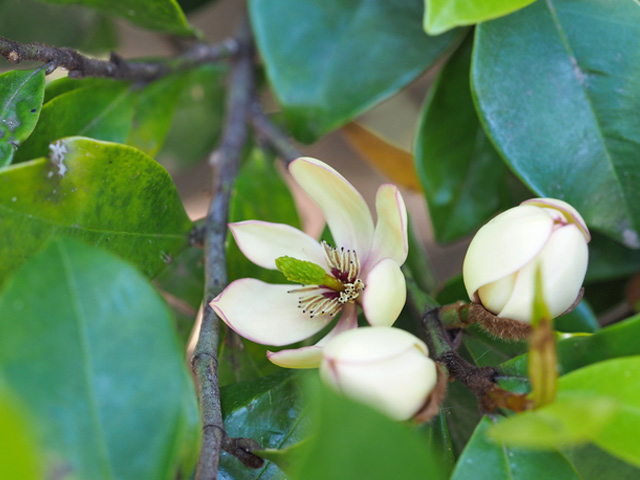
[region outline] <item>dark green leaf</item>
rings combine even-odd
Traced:
[[[103,52],[116,47],[117,43],[115,29],[112,21],[101,14],[81,7],[44,4],[34,0],[0,0],[0,31],[5,38],[25,43],[34,42],[39,42],[50,45],[78,48],[84,52]]]
[[[212,150],[217,143],[222,129],[225,103],[225,76],[226,70],[223,66],[215,65],[206,65],[190,72],[186,75],[171,126],[164,145],[157,157],[159,162],[166,166],[169,171],[174,171],[186,168],[202,161]]]
[[[523,7],[531,3],[536,0],[425,0],[425,4],[424,27],[426,32],[433,35],[437,35],[454,27],[474,24],[506,15]]]
[[[410,272],[413,279],[421,290],[429,294],[433,294],[437,286],[437,280],[434,268],[427,252],[424,246],[418,238],[415,231],[412,220],[410,215],[408,225],[408,246],[409,248],[405,266]]]
[[[563,334],[557,343],[558,365],[558,371],[561,376],[579,368],[609,359],[640,354],[640,347],[637,340],[640,335],[640,314],[631,318],[600,330],[593,334]],[[522,355],[503,364],[500,368],[505,375],[527,377],[527,355]]]
[[[140,92],[133,121],[133,127],[126,143],[139,149],[149,155],[154,156],[160,148],[169,130],[175,109],[185,82],[185,76],[180,74],[173,74],[151,83],[145,89]]]
[[[566,458],[559,451],[552,451],[538,452],[508,448],[503,444],[493,443],[486,438],[486,433],[492,422],[485,416],[480,423],[458,461],[451,480],[536,480],[540,478],[548,478],[568,480],[580,480],[580,478]]]
[[[402,480],[422,480],[426,478],[437,480],[446,478],[446,468],[443,464],[443,455],[435,448],[431,449],[418,434],[407,425],[396,422],[366,406],[341,397],[324,387],[318,385],[309,396],[315,401],[312,416],[314,427],[314,433],[309,441],[308,454],[294,466],[295,474],[291,475],[292,479],[309,480],[352,480],[358,478],[365,478],[369,480],[386,480],[398,477],[400,470]]]
[[[106,78],[98,78],[90,77],[79,79],[74,79],[67,77],[62,77],[46,84],[44,102],[46,104],[54,98],[65,93],[81,88],[96,88],[111,87],[120,84],[125,84]]]
[[[464,330],[462,340],[473,360],[478,366],[494,366],[504,362],[518,355],[523,354],[528,351],[528,342],[524,341],[509,341],[492,336],[476,324]]]
[[[249,4],[252,23],[258,46],[266,66],[267,74],[279,102],[283,107],[290,129],[299,140],[310,142],[347,122],[371,106],[397,92],[430,65],[460,37],[460,31],[437,37],[430,37],[424,34],[421,23],[423,8],[421,0],[394,2],[383,0],[310,0],[303,2],[295,0],[251,0]]]
[[[34,440],[35,436],[33,430],[27,421],[27,417],[24,411],[20,409],[12,395],[8,393],[7,389],[0,382],[0,432],[3,432],[0,436],[0,478],[4,479],[29,480],[35,480],[42,478],[39,471],[38,458]]]
[[[563,332],[582,332],[593,333],[600,329],[600,326],[594,313],[586,301],[582,300],[572,312],[559,317],[554,320],[554,329]]]
[[[234,222],[249,220],[259,220],[286,224],[296,227],[300,226],[296,207],[290,192],[282,177],[275,167],[272,158],[267,158],[261,150],[254,148],[244,164],[236,180],[231,198],[229,221]],[[227,268],[230,281],[235,279],[248,277],[255,278],[272,283],[287,283],[281,272],[275,270],[271,271],[257,266],[252,263],[244,256],[235,243],[231,234],[229,233],[227,251]]]
[[[640,476],[640,469],[637,468],[610,455],[593,445],[589,444],[566,450],[563,452],[572,463],[579,474],[582,480],[637,480]]]
[[[77,478],[106,479],[173,479],[179,467],[185,472],[191,467],[199,432],[196,398],[167,308],[160,297],[136,269],[106,252],[69,239],[56,240],[33,258],[8,282],[0,295],[0,370],[10,387],[26,405],[38,426],[39,442],[44,452],[41,458],[47,462],[47,479],[62,471]]]
[[[90,243],[103,246],[133,262],[148,275],[153,276],[175,255],[187,245],[191,224],[168,173],[151,158],[131,147],[72,136],[57,143],[62,161],[55,163],[44,158],[4,168],[0,173],[0,281],[38,249],[48,238],[62,235],[80,238]]]
[[[49,143],[67,136],[84,136],[101,140],[124,143],[129,135],[136,99],[136,95],[127,84],[115,82],[109,86],[98,84],[84,88],[78,88],[57,96],[43,106],[39,121],[33,133],[16,153],[16,161],[23,161],[49,155]]]
[[[221,389],[221,401],[226,431],[230,436],[252,438],[264,448],[282,449],[300,442],[308,435],[308,421],[302,401],[302,393],[297,382],[297,377],[287,372],[228,386]],[[220,462],[219,479],[247,480],[252,479],[270,480],[286,478],[280,469],[271,462],[266,462],[262,468],[254,470],[246,468],[234,457],[223,452]]]
[[[591,241],[589,244],[589,263],[585,283],[615,279],[623,277],[640,271],[640,251],[627,248],[615,241],[597,232],[593,232]]]
[[[465,445],[466,445],[481,417],[478,405],[477,398],[465,387],[459,382],[454,381],[447,386],[447,395],[441,408],[447,421],[448,427],[455,456],[459,456]]]
[[[188,35],[193,34],[193,30],[189,25],[178,3],[174,0],[40,0],[49,3],[68,5],[82,5],[105,13],[123,17],[131,22],[151,30],[180,35]]]
[[[6,165],[11,162],[15,149],[31,134],[38,120],[44,96],[45,73],[42,68],[31,70],[16,70],[0,75],[0,166]]]
[[[637,155],[640,138],[640,97],[633,86],[640,81],[640,50],[632,47],[640,43],[640,8],[630,1],[594,0],[550,0],[539,2],[508,16],[477,26],[472,78],[478,108],[487,131],[510,166],[539,195],[564,199],[575,206],[592,228],[603,232],[632,248],[640,248],[640,192],[636,181],[640,172]]]
[[[438,242],[445,243],[457,240],[467,235],[482,225],[496,212],[509,206],[509,194],[506,182],[506,169],[495,149],[483,131],[474,108],[469,85],[469,74],[473,39],[470,35],[449,60],[432,87],[422,112],[415,148],[415,160],[416,170],[423,187],[435,235]]]
[[[428,443],[428,450],[440,452],[442,456],[442,460],[441,464],[444,470],[445,478],[449,478],[455,463],[455,456],[449,429],[446,418],[447,414],[445,411],[441,410],[439,414],[434,417],[430,422],[419,426],[417,430],[425,437]]]

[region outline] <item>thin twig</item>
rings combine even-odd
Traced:
[[[220,450],[224,449],[242,460],[248,466],[259,466],[250,450],[258,446],[255,442],[230,439],[224,429],[220,402],[217,369],[218,359],[217,355],[221,322],[208,303],[220,293],[227,282],[225,251],[230,194],[238,169],[242,149],[247,139],[246,119],[253,88],[253,72],[251,38],[248,22],[244,21],[238,33],[238,42],[243,45],[242,54],[232,61],[226,122],[221,143],[211,157],[215,180],[212,199],[206,221],[205,244],[205,307],[199,337],[191,362],[191,366],[196,382],[202,418],[203,438],[196,474],[196,480],[209,480],[217,478]]]
[[[64,47],[58,48],[35,42],[26,44],[9,40],[0,36],[0,55],[4,56],[8,61],[15,64],[25,61],[35,61],[48,64],[47,74],[59,67],[69,70],[69,78],[95,77],[103,77],[144,81],[154,80],[171,72],[191,68],[204,63],[212,62],[232,57],[239,53],[239,43],[234,39],[229,39],[217,44],[208,45],[197,44],[176,57],[153,61],[127,61],[113,52],[109,60],[100,60],[88,57],[70,48]]]
[[[249,112],[252,125],[257,134],[265,140],[280,157],[287,164],[294,160],[302,155],[294,146],[285,132],[273,123],[263,111],[260,103],[256,98],[251,102],[251,107]]]

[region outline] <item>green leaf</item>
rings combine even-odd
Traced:
[[[598,433],[613,416],[616,408],[616,401],[606,397],[589,397],[581,395],[564,395],[560,392],[556,401],[541,408],[512,416],[497,423],[488,430],[487,435],[492,440],[523,448],[539,448],[562,447],[578,443],[583,443],[588,439]]]
[[[398,477],[400,467],[402,480],[422,480],[426,478],[437,480],[446,478],[446,468],[443,464],[442,452],[430,448],[419,435],[406,424],[395,422],[384,415],[363,405],[341,397],[324,387],[317,386],[310,391],[310,397],[315,401],[312,412],[314,430],[308,446],[308,454],[296,462],[291,479],[296,480],[352,480],[358,478],[365,478],[369,480],[385,480]]]
[[[189,471],[198,442],[199,427],[195,392],[173,329],[170,314],[161,298],[136,269],[108,253],[70,239],[61,239],[53,242],[15,274],[0,294],[0,371],[8,385],[25,404],[39,428],[38,435],[49,478],[63,470],[76,478],[107,479],[174,479],[178,468]]]
[[[32,70],[15,70],[0,75],[0,166],[6,165],[11,162],[15,149],[31,134],[38,120],[44,96],[45,74],[43,67]]]
[[[445,478],[449,478],[454,467],[455,461],[454,451],[452,441],[447,422],[447,413],[443,410],[440,411],[430,422],[419,426],[417,429],[428,442],[428,450],[440,452],[442,460],[441,464],[444,470]]]
[[[283,256],[276,259],[275,261],[277,269],[284,275],[287,280],[296,283],[300,283],[304,285],[322,285],[326,275],[324,269],[320,266],[312,262],[300,260],[289,256]]]
[[[451,480],[534,480],[542,477],[567,480],[580,480],[580,478],[566,458],[559,451],[549,451],[541,452],[521,450],[507,447],[503,444],[493,443],[486,438],[487,431],[491,425],[491,421],[485,416],[478,426],[458,461]]]
[[[275,167],[272,157],[267,158],[263,152],[257,148],[253,148],[244,163],[234,185],[230,203],[229,222],[235,222],[249,220],[259,220],[286,224],[299,228],[300,224],[296,207],[291,194],[282,177]],[[241,278],[256,278],[271,283],[284,283],[282,274],[276,270],[271,271],[257,266],[250,262],[238,248],[232,235],[229,233],[227,247],[227,269],[230,281]]]
[[[470,355],[474,362],[479,366],[494,366],[510,359],[517,355],[521,355],[528,351],[528,342],[524,341],[508,341],[493,336],[488,333],[478,325],[472,325],[464,330],[462,340]]]
[[[100,13],[79,7],[44,4],[34,0],[25,0],[15,1],[5,0],[0,2],[0,30],[5,38],[24,43],[35,42],[40,42],[44,44],[77,48],[84,52],[97,53],[115,49],[117,45],[116,33],[112,21]]]
[[[0,382],[0,432],[3,432],[0,436],[0,478],[5,479],[28,480],[35,480],[42,478],[39,471],[39,463],[34,440],[35,436],[33,430],[27,421],[27,416],[4,386]]]
[[[194,31],[189,25],[183,12],[175,0],[40,0],[49,3],[65,5],[82,5],[105,13],[122,17],[133,23],[151,30],[180,35],[191,35]]]
[[[634,355],[638,354],[639,350],[637,339],[640,334],[640,314],[631,318],[600,330],[594,334],[563,334],[557,343],[558,365],[558,371],[561,376],[579,368],[609,359]],[[500,367],[500,371],[505,375],[521,377],[527,377],[527,355],[522,355],[504,363]]]
[[[634,467],[610,455],[593,445],[589,444],[580,447],[576,447],[562,451],[572,463],[579,474],[582,480],[635,480],[640,478],[640,469]]]
[[[496,212],[509,206],[509,195],[506,182],[506,170],[496,151],[482,129],[474,108],[469,85],[469,75],[473,40],[470,35],[448,61],[432,87],[422,112],[415,147],[415,158],[416,170],[423,187],[436,239],[440,243],[452,242],[467,235],[482,225]]]
[[[230,436],[252,438],[258,442],[263,448],[282,449],[295,444],[307,437],[309,424],[302,399],[302,392],[298,384],[298,376],[286,372],[250,381],[229,385],[221,389],[221,401],[226,431]],[[244,480],[254,479],[269,480],[286,478],[280,469],[270,461],[259,469],[249,469],[229,454],[221,454],[219,478],[223,479]]]
[[[582,300],[574,310],[567,314],[560,316],[554,320],[554,329],[563,332],[582,332],[593,333],[599,330],[600,326],[594,312],[586,301]]]
[[[58,164],[43,158],[0,169],[0,282],[12,270],[21,264],[50,238],[63,235],[80,238],[94,245],[104,246],[134,263],[149,276],[155,276],[169,260],[186,246],[191,225],[174,185],[166,171],[151,158],[131,147],[78,137],[63,139],[58,146],[66,151]]]
[[[78,88],[57,96],[43,106],[38,124],[29,138],[16,153],[15,161],[24,161],[48,155],[50,143],[66,136],[84,136],[106,141],[124,143],[129,137],[136,99],[135,94],[126,83],[114,82],[109,86],[101,82],[84,88]]]
[[[631,248],[640,248],[640,192],[634,179],[638,177],[637,149],[640,142],[640,98],[632,86],[640,81],[640,50],[628,47],[640,43],[640,8],[630,1],[592,0],[551,0],[536,2],[525,9],[502,18],[477,26],[472,73],[472,81],[478,109],[486,130],[511,168],[539,195],[563,199],[578,209],[590,227],[616,239]]]
[[[217,143],[222,130],[225,106],[225,89],[226,67],[222,65],[206,65],[188,72],[185,76],[185,82],[182,87],[180,96],[166,140],[157,158],[169,171],[176,171],[192,166],[206,158]]]
[[[451,382],[447,388],[447,395],[441,407],[441,411],[445,412],[455,456],[458,457],[468,442],[476,427],[481,418],[481,416],[478,406],[477,398],[465,387],[459,382]]]
[[[155,155],[160,148],[169,130],[174,113],[183,87],[185,83],[185,74],[172,74],[151,83],[140,92],[133,121],[133,126],[126,143],[137,148],[151,156]]]
[[[423,7],[421,0],[390,2],[386,0],[310,0],[303,2],[295,0],[251,0],[248,5],[256,41],[266,66],[267,74],[277,98],[283,109],[291,131],[300,141],[311,142],[328,132],[339,127],[378,102],[396,93],[415,78],[445,52],[461,36],[459,31],[436,37],[430,37],[424,34],[420,21]]]
[[[471,25],[503,16],[522,8],[536,0],[425,0],[424,28],[426,32],[432,35],[437,35],[457,26]]]
[[[615,241],[597,232],[592,232],[592,239],[589,245],[589,263],[585,283],[615,279],[623,277],[640,271],[640,251],[627,248]]]

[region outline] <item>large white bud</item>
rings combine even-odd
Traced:
[[[320,375],[324,382],[346,396],[366,404],[388,415],[395,420],[407,420],[421,410],[435,386],[437,381],[437,372],[435,362],[429,358],[427,346],[419,339],[406,331],[390,327],[379,326],[353,329],[341,333],[330,340],[324,347]]]
[[[556,317],[573,305],[579,295],[587,268],[590,234],[582,217],[572,206],[561,200],[546,198],[525,200],[520,206],[508,210],[497,216],[481,228],[471,242],[464,261],[463,272],[464,283],[470,298],[497,316],[531,323],[537,265],[541,268],[543,297],[551,316]]]

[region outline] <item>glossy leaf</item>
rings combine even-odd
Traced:
[[[640,100],[633,85],[640,81],[640,50],[629,47],[640,43],[640,8],[630,1],[596,0],[550,0],[537,2],[509,16],[481,24],[477,27],[472,74],[474,91],[480,115],[487,131],[511,168],[539,195],[560,198],[576,207],[591,228],[603,232],[632,248],[640,248],[640,191],[635,180],[640,173],[637,161],[637,147],[640,142]]]
[[[450,29],[459,26],[471,25],[503,16],[524,7],[536,0],[425,0],[424,28],[426,32],[432,35],[437,35]]]
[[[249,154],[235,182],[230,204],[229,221],[234,222],[249,220],[260,220],[286,224],[299,228],[300,224],[296,207],[291,194],[281,175],[277,170],[272,158],[268,158],[261,150],[254,148]],[[245,277],[257,278],[270,283],[287,283],[282,273],[275,270],[271,271],[257,266],[250,262],[238,248],[229,232],[227,247],[227,268],[229,281]]]
[[[48,155],[50,143],[66,136],[84,136],[106,141],[124,143],[128,138],[134,113],[136,97],[128,84],[114,83],[108,86],[99,83],[85,88],[78,88],[57,96],[43,106],[38,124],[32,134],[16,153],[15,161],[24,161]]]
[[[169,171],[181,170],[200,162],[209,155],[217,143],[221,133],[225,108],[225,77],[226,69],[219,65],[206,65],[186,73],[184,82],[169,131],[164,144],[157,157],[159,162],[163,164]]]
[[[491,425],[491,421],[485,416],[477,428],[459,459],[451,480],[535,480],[541,478],[541,476],[566,480],[580,480],[580,478],[566,458],[559,451],[531,451],[509,448],[502,444],[492,442],[486,438],[487,431]]]
[[[33,428],[29,425],[24,411],[19,408],[13,396],[9,395],[6,388],[0,385],[0,432],[3,432],[0,436],[0,478],[5,479],[30,480],[36,480],[40,478],[38,456],[35,444]]]
[[[528,351],[528,342],[520,340],[507,341],[493,336],[483,330],[480,326],[475,325],[465,329],[462,339],[464,345],[467,349],[475,363],[479,366],[493,366],[499,364]]]
[[[469,75],[473,37],[469,37],[448,61],[433,86],[423,109],[415,147],[415,159],[416,169],[424,190],[431,221],[437,241],[443,243],[455,241],[469,234],[482,225],[499,210],[509,206],[506,169],[495,149],[483,131],[474,108],[469,85]]]
[[[57,472],[65,471],[77,478],[105,479],[174,479],[179,468],[188,471],[193,463],[199,430],[195,393],[164,302],[136,269],[108,253],[70,239],[55,240],[28,262],[6,285],[0,296],[0,371],[8,385],[26,405],[38,427],[38,437],[49,478]]]
[[[408,425],[393,421],[384,415],[365,406],[339,396],[325,387],[311,389],[310,397],[315,401],[312,408],[313,434],[309,441],[308,454],[294,466],[293,480],[324,480],[329,478],[333,480],[352,480],[356,478],[364,478],[372,480],[384,480],[398,477],[399,467],[404,480],[422,480],[426,478],[437,480],[446,478],[446,467],[443,466],[441,452],[430,448],[418,434],[410,429]]]
[[[0,75],[0,166],[6,165],[11,162],[15,149],[31,134],[38,120],[44,96],[45,74],[44,69],[39,68],[32,70],[15,70]]]
[[[599,330],[600,326],[596,317],[593,311],[586,300],[582,300],[574,310],[567,314],[560,316],[554,320],[554,330],[565,332],[582,332],[593,333]]]
[[[453,470],[455,462],[455,456],[451,437],[447,421],[447,415],[445,411],[441,410],[439,414],[437,415],[428,423],[418,426],[417,430],[421,433],[428,443],[428,451],[433,451],[440,452],[442,461],[441,464],[445,474],[445,478],[448,478]]]
[[[80,238],[94,245],[104,246],[134,263],[149,276],[155,276],[171,258],[186,246],[191,225],[174,185],[166,171],[151,158],[131,147],[77,137],[63,139],[57,146],[64,150],[61,163],[57,164],[45,158],[10,166],[0,171],[0,282],[12,270],[21,264],[50,238],[63,235]]]
[[[591,444],[587,444],[581,446],[563,450],[563,452],[572,463],[579,474],[582,480],[635,480],[640,477],[640,468],[637,468],[610,455],[602,450]]]
[[[312,0],[301,2],[294,0],[250,0],[250,15],[257,44],[266,66],[268,78],[283,109],[291,131],[300,141],[311,142],[326,133],[346,123],[363,111],[400,90],[430,65],[459,38],[459,31],[436,37],[426,36],[420,23],[423,8],[421,0],[394,2],[383,0]]]
[[[296,444],[307,437],[309,424],[302,401],[302,392],[298,383],[298,377],[288,372],[281,373],[247,382],[230,385],[221,389],[221,400],[226,431],[230,436],[252,438],[258,442],[263,448],[282,449]],[[249,469],[243,465],[234,457],[223,452],[220,462],[219,479],[243,480],[256,479],[266,480],[285,479],[283,472],[272,462],[268,462],[260,469]]]
[[[173,74],[153,82],[141,91],[137,102],[135,114],[133,120],[133,127],[126,143],[139,149],[149,155],[154,156],[160,148],[169,130],[175,109],[185,82],[185,76],[180,74]]]
[[[640,251],[627,248],[617,242],[595,231],[592,235],[592,240],[589,244],[589,263],[585,283],[615,279],[623,277],[640,271]]]
[[[593,334],[563,334],[557,343],[558,365],[558,371],[561,376],[579,368],[609,359],[640,354],[640,350],[637,339],[640,334],[640,314],[621,322],[604,328]],[[503,374],[511,376],[527,377],[527,355],[521,355],[501,365],[500,369]]]
[[[444,413],[447,423],[455,456],[458,457],[473,433],[481,417],[478,405],[477,398],[465,387],[459,382],[454,381],[447,386],[447,395],[441,408]]]
[[[119,16],[147,29],[180,35],[189,35],[193,33],[193,29],[189,25],[183,12],[175,0],[41,0],[50,3],[66,5],[82,5],[109,14]]]

